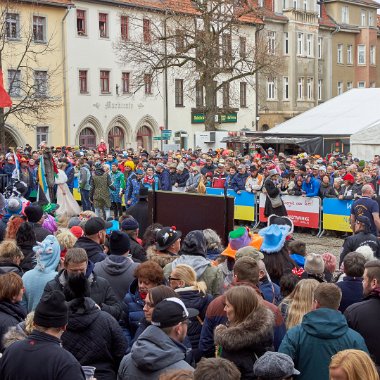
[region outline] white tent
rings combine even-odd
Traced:
[[[265,135],[269,135],[273,136],[280,135],[289,137],[303,136],[340,137],[350,137],[350,148],[354,156],[360,158],[367,160],[373,158],[373,154],[380,154],[380,88],[369,88],[367,89],[353,89],[303,113],[265,132]]]

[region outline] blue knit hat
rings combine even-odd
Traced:
[[[268,254],[275,253],[279,251],[283,248],[285,241],[286,237],[290,231],[290,227],[287,225],[279,225],[273,224],[259,231],[259,235],[263,237],[264,240],[260,250],[261,251]]]
[[[12,198],[7,199],[5,205],[5,209],[7,214],[10,215],[17,215],[21,214],[22,208],[22,202],[20,198],[14,197],[10,197]]]

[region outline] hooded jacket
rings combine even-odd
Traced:
[[[221,357],[228,359],[235,364],[241,373],[241,380],[255,379],[253,372],[253,366],[257,358],[261,356],[268,350],[273,350],[273,340],[274,316],[272,312],[265,307],[260,305],[257,309],[252,312],[244,321],[236,326],[230,327],[223,325],[219,325],[215,330],[215,344],[219,345],[221,349]]]
[[[83,301],[78,299],[69,302],[69,316],[67,328],[61,338],[63,347],[73,354],[82,366],[92,366],[96,367],[95,376],[98,380],[114,380],[121,360],[127,349],[127,345],[121,328],[116,320],[107,313],[100,310],[92,299],[86,297]]]
[[[106,279],[109,283],[119,301],[122,301],[127,293],[132,282],[135,279],[134,274],[135,269],[140,265],[132,261],[130,257],[121,256],[117,255],[111,255],[106,257],[103,261],[96,263],[93,271],[99,276]]]
[[[85,249],[86,252],[89,260],[95,263],[99,262],[105,259],[106,256],[101,245],[97,243],[89,238],[85,236],[81,236],[76,242],[74,246],[76,248],[81,248]]]
[[[102,310],[107,312],[113,316],[117,320],[121,317],[122,311],[122,307],[120,302],[119,302],[107,280],[101,277],[99,277],[94,273],[90,273],[88,277],[88,281],[90,282],[90,297]],[[44,294],[49,293],[55,290],[63,291],[65,285],[67,280],[66,278],[67,274],[65,270],[61,270],[55,277],[55,278],[47,283],[44,290]]]
[[[156,326],[149,326],[139,337],[132,347],[131,353],[124,357],[120,365],[118,373],[118,380],[157,380],[161,373],[173,370],[195,370],[185,361],[186,353],[186,348],[181,344],[172,340],[169,336]]]
[[[179,252],[180,257],[165,266],[164,271],[165,278],[168,278],[177,265],[186,264],[193,268],[197,275],[197,281],[203,281],[206,283],[208,291],[214,296],[220,295],[223,282],[223,277],[222,273],[218,267],[213,267],[210,261],[206,259],[207,249],[206,241],[202,231],[198,230],[195,230],[188,233],[183,241],[181,249]]]
[[[310,312],[304,316],[301,324],[289,329],[279,348],[279,352],[289,355],[294,360],[294,366],[302,373],[298,377],[299,380],[329,380],[329,366],[332,356],[338,352],[347,349],[356,349],[368,352],[363,337],[358,333],[348,327],[347,322],[342,314],[336,310],[325,308],[321,308]]]

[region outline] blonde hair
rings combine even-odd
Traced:
[[[0,244],[0,257],[1,259],[10,260],[12,261],[18,258],[22,260],[24,259],[24,255],[22,251],[18,246],[15,240],[8,239],[3,241]]]
[[[379,376],[375,366],[369,355],[365,352],[360,350],[351,349],[347,349],[339,352],[333,356],[332,356],[329,368],[331,369],[340,368],[344,371],[346,375],[348,380],[379,380]]]
[[[285,303],[290,302],[287,315],[286,321],[286,328],[289,329],[301,323],[304,316],[306,314],[312,310],[314,298],[314,293],[319,283],[316,279],[304,279],[299,281],[290,295],[284,299]]]
[[[185,282],[185,286],[193,286],[200,292],[206,294],[207,290],[206,282],[202,281],[198,282],[196,273],[192,267],[188,265],[184,264],[181,264],[176,266],[172,273],[175,273],[175,277]]]
[[[70,248],[73,248],[77,240],[77,239],[74,235],[69,229],[63,228],[59,230],[58,230],[56,234],[56,237],[60,245],[61,249],[61,251],[66,250]]]

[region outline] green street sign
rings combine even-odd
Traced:
[[[153,140],[161,140],[163,139],[159,136],[160,137],[153,137]]]
[[[191,118],[191,123],[194,124],[200,124],[204,123],[205,119],[205,115],[201,113],[192,113]]]
[[[238,113],[235,112],[227,114],[216,115],[216,122],[221,123],[236,123],[237,121],[237,114]],[[203,124],[205,121],[205,115],[201,113],[192,113],[191,118],[191,123],[194,124]]]
[[[223,123],[236,123],[237,121],[237,113],[229,113],[231,114],[221,115],[220,115],[222,124]]]

